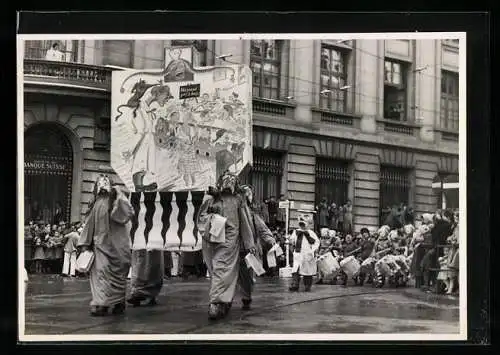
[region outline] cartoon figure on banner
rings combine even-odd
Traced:
[[[173,48],[169,53],[169,55],[172,60],[168,65],[166,69],[166,73],[164,77],[164,82],[187,81],[191,81],[194,79],[194,75],[190,67],[191,67],[190,63],[184,59],[181,58],[182,53],[182,49],[178,48]]]
[[[127,150],[122,153],[125,160],[132,162],[131,167],[131,171],[134,185],[137,192],[144,191],[153,191],[157,189],[158,185],[156,179],[156,159],[155,126],[156,118],[154,103],[162,107],[173,97],[168,86],[161,84],[153,86],[146,85],[141,81],[133,87],[135,87],[134,95],[128,103],[132,102],[133,116],[130,122],[132,130],[135,140],[135,144],[131,150]],[[150,95],[144,100],[141,100],[148,90]],[[140,85],[138,90],[136,85]]]

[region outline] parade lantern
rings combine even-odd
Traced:
[[[219,175],[227,169],[238,175],[252,162],[252,77],[250,68],[243,65],[228,65],[212,67],[192,67],[192,47],[174,47],[166,49],[164,70],[127,70],[112,72],[111,166],[131,193],[131,202],[136,212],[130,233],[133,249],[151,249],[175,251],[196,251],[201,249],[201,239],[195,224],[195,218],[210,186],[214,186]]]

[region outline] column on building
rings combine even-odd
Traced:
[[[421,124],[420,139],[424,142],[428,142],[432,143],[434,140],[434,126],[439,116],[439,100],[436,100],[436,90],[441,87],[435,84],[440,77],[440,69],[437,65],[437,53],[436,43],[440,41],[434,40],[416,40],[415,69],[416,90],[415,97],[416,101],[415,114],[416,123]]]
[[[303,40],[290,40],[290,61],[292,62],[290,66],[290,76],[293,89],[294,100],[296,104],[295,113],[295,119],[297,123],[308,125],[312,123],[312,113],[311,108],[314,103],[314,93],[317,92],[314,79],[315,79],[314,71],[319,65],[316,59],[318,55],[316,52],[320,50],[318,45],[319,41]]]
[[[437,198],[432,188],[432,183],[438,172],[437,157],[427,154],[417,154],[416,158],[415,181],[415,199],[414,208],[417,215],[419,215],[435,211],[437,204]]]
[[[354,164],[354,202],[353,200],[355,223],[355,230],[358,231],[364,227],[375,229],[379,227],[379,214],[380,192],[379,188],[380,174],[379,151],[373,147],[363,146],[358,146]]]
[[[356,57],[355,106],[357,110],[362,116],[360,125],[363,132],[370,133],[375,133],[377,128],[376,124],[376,120],[379,115],[379,104],[376,98],[383,98],[383,82],[382,78],[383,64],[383,60],[380,56],[379,46],[382,41],[376,40],[356,40]]]
[[[287,167],[287,184],[288,198],[295,203],[296,206],[305,205],[310,205],[314,206],[315,200],[315,176],[316,152],[309,139],[297,137],[290,137],[290,144],[288,148]],[[298,217],[298,212],[292,209],[290,216],[290,224],[293,226]]]

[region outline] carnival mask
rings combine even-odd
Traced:
[[[251,203],[253,202],[253,190],[251,186],[247,185],[242,185],[240,188],[244,194],[250,204]]]
[[[390,227],[386,225],[383,226],[379,228],[378,233],[379,237],[383,238],[386,237],[390,230]]]
[[[404,226],[404,233],[407,235],[409,235],[413,233],[414,231],[414,229],[413,225],[409,224]]]
[[[108,176],[104,175],[101,175],[97,178],[96,183],[96,193],[98,194],[104,191],[105,192],[111,192],[111,181]]]
[[[234,194],[238,188],[238,179],[236,175],[226,172],[220,177],[218,182],[217,187],[220,192],[225,192],[223,191],[229,192],[232,194]]]

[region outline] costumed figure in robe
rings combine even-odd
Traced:
[[[203,238],[202,247],[204,260],[210,275],[209,306],[208,317],[212,320],[223,318],[228,314],[232,304],[238,280],[240,265],[240,251],[256,253],[253,233],[247,204],[239,191],[239,184],[237,176],[226,171],[220,177],[217,183],[216,189],[210,189],[209,194],[213,195],[203,203],[197,218],[198,229]]]
[[[261,260],[266,257],[263,253],[264,247],[272,248],[276,243],[276,241],[272,233],[256,210],[253,209],[253,206],[258,206],[254,202],[254,192],[252,187],[248,185],[243,185],[240,187],[249,208],[244,210],[251,213],[248,217],[251,223],[252,231],[257,258]],[[254,271],[246,265],[245,259],[246,253],[243,247],[240,252],[240,265],[238,283],[242,296],[243,310],[249,310],[252,299],[251,297],[254,284]]]
[[[299,222],[299,228],[293,232],[290,238],[290,242],[294,249],[293,252],[292,280],[292,284],[289,289],[291,292],[299,291],[300,279],[302,275],[306,293],[307,292],[311,291],[313,278],[317,273],[317,263],[315,255],[320,246],[320,241],[317,235],[312,230],[307,227],[305,220],[301,219]]]
[[[131,248],[129,235],[130,225],[130,220],[134,215],[134,209],[120,188],[112,186],[111,180],[106,175],[100,175],[95,183],[94,192],[94,199],[88,216],[78,242],[78,246],[82,252],[86,250],[92,250],[95,257],[90,270],[90,282],[92,297],[90,304],[91,308],[91,315],[96,316],[108,315],[111,308],[112,314],[122,314],[125,309],[127,278],[131,261]]]
[[[132,306],[137,307],[142,305],[153,306],[157,304],[157,298],[163,286],[165,272],[164,259],[164,250],[154,250],[140,249],[138,250],[132,250],[131,281],[131,290],[130,295],[127,301]]]

